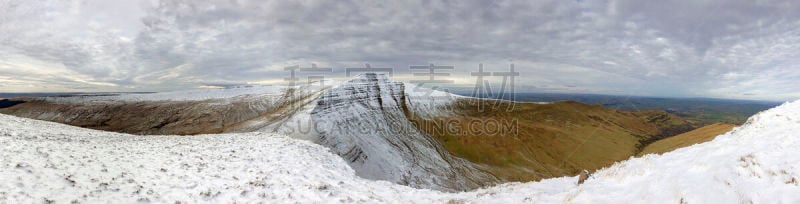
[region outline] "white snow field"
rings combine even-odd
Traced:
[[[306,141],[268,133],[245,133],[192,136],[138,136],[85,129],[60,124],[0,115],[0,203],[64,202],[97,203],[133,203],[137,202],[180,203],[280,202],[321,203],[460,203],[769,203],[800,203],[800,101],[786,104],[753,116],[748,123],[709,142],[684,148],[662,155],[649,155],[628,160],[598,171],[582,185],[576,185],[576,177],[557,178],[528,183],[511,183],[468,192],[453,193],[413,188],[384,181],[374,181],[358,177],[348,163],[322,146]]]

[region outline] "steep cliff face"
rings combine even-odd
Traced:
[[[406,100],[409,96],[403,83],[390,81],[386,76],[375,74],[364,74],[325,92],[319,99],[317,105],[310,115],[319,135],[317,143],[326,146],[349,162],[358,175],[370,179],[385,180],[416,187],[455,191],[472,189],[499,182],[496,178],[478,169],[470,162],[453,156],[431,137],[417,129],[407,116],[411,112],[417,110],[430,110],[436,107],[420,107]]]

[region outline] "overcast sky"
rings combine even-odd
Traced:
[[[450,78],[461,86],[474,82],[469,73],[477,70],[478,64],[483,62],[487,70],[503,71],[512,63],[521,74],[517,82],[518,92],[569,92],[680,97],[707,97],[782,100],[800,99],[800,4],[796,1],[673,1],[669,0],[653,1],[529,1],[362,1],[350,0],[304,1],[227,0],[223,1],[175,1],[169,0],[123,1],[100,0],[78,1],[0,0],[0,92],[129,91],[161,91],[195,88],[205,85],[280,83],[288,74],[283,68],[290,65],[330,67],[334,69],[329,78],[344,77],[344,67],[362,67],[368,62],[374,67],[392,67],[398,70],[398,80],[415,79],[408,74],[408,66],[431,64],[456,66]]]

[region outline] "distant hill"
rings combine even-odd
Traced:
[[[740,100],[705,98],[671,98],[655,97],[623,96],[592,94],[539,93],[516,93],[513,99],[514,101],[527,102],[544,102],[567,101],[576,101],[589,104],[599,104],[613,109],[630,110],[664,110],[683,117],[691,122],[696,123],[702,126],[718,123],[742,124],[751,116],[761,111],[778,106],[782,102],[768,101]],[[472,94],[469,92],[457,92],[461,94]],[[512,99],[509,96],[505,99]]]
[[[156,93],[154,92],[33,92],[29,93],[0,93],[0,98],[4,98],[27,97],[63,97],[84,96],[114,96],[124,94],[143,94]]]

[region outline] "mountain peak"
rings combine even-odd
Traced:
[[[359,74],[351,78],[348,82],[358,82],[377,81],[387,82],[392,81],[390,77],[385,74],[381,73],[375,73],[369,72],[371,73],[365,73]]]

